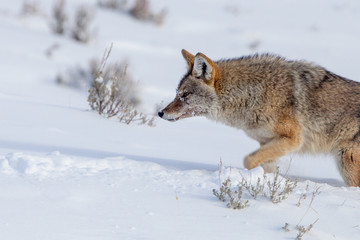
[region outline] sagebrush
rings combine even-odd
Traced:
[[[296,240],[302,240],[304,235],[308,232],[310,232],[310,231],[317,222],[319,220],[318,218],[315,222],[306,227],[306,226],[301,225],[297,225],[296,228],[298,230],[298,234],[296,238]]]
[[[101,115],[109,118],[112,117],[117,117],[122,122],[128,124],[132,123],[145,124],[150,126],[154,126],[155,117],[148,117],[144,114],[136,110],[135,106],[138,104],[138,100],[134,97],[135,87],[136,85],[132,79],[127,75],[127,66],[125,63],[120,71],[108,70],[104,71],[106,64],[111,52],[111,46],[110,49],[106,51],[100,63],[99,69],[95,73],[89,92],[88,100],[90,107]]]
[[[53,32],[60,35],[69,35],[73,39],[79,42],[83,43],[87,43],[95,38],[95,31],[90,27],[95,17],[96,10],[86,5],[82,5],[75,9],[75,14],[72,24],[68,23],[69,18],[67,13],[65,9],[66,1],[64,0],[58,0],[54,2],[52,13],[52,17],[50,21],[50,27]]]
[[[94,33],[90,28],[91,23],[94,19],[95,15],[95,11],[87,6],[83,5],[77,9],[75,16],[75,21],[74,25],[71,30],[72,38],[79,42],[86,43],[90,41],[94,36]]]
[[[297,235],[295,239],[298,240],[302,240],[304,235],[309,232],[311,231],[311,230],[318,221],[320,219],[318,219],[313,222],[314,223],[307,225],[309,226],[299,225],[299,224],[295,226],[295,230],[297,230]],[[285,224],[282,228],[285,232],[289,232],[291,231],[289,227],[290,227],[289,223],[285,223]]]
[[[125,0],[98,0],[97,5],[100,7],[109,9],[117,11],[123,13],[125,13],[136,19],[141,21],[154,23],[157,25],[162,25],[164,21],[166,14],[166,10],[164,9],[161,10],[157,13],[151,10],[150,3],[148,0],[132,0],[133,4],[129,6],[129,1]]]
[[[116,10],[124,10],[127,4],[127,0],[98,0],[97,3],[98,6],[104,8]]]
[[[35,0],[31,1],[27,0],[23,0],[21,11],[21,14],[25,16],[34,15],[39,13],[40,12],[39,7],[39,5],[37,1]]]
[[[52,20],[50,26],[54,33],[59,34],[64,34],[66,30],[66,23],[68,19],[68,17],[65,11],[65,0],[59,0],[54,3],[54,4],[52,12]]]
[[[248,180],[243,177],[241,182],[235,186],[232,187],[230,178],[227,178],[221,185],[220,190],[213,189],[213,194],[220,200],[224,202],[228,201],[227,206],[236,209],[241,209],[249,205],[249,200],[244,200],[243,192],[246,190],[250,197],[256,200],[260,195],[271,200],[271,202],[275,204],[279,203],[287,198],[295,188],[298,183],[287,178],[281,178],[279,172],[279,167],[274,174],[264,174],[262,178],[258,178],[255,184]]]
[[[93,83],[94,79],[96,79],[99,75],[99,70],[101,67],[101,63],[98,59],[94,58],[89,60],[88,64],[84,66],[79,65],[77,66],[73,66],[64,71],[59,73],[56,80],[58,84],[78,89],[89,89]],[[137,90],[136,83],[132,76],[128,73],[127,68],[128,64],[126,60],[122,62],[111,62],[106,64],[101,71],[101,75],[104,79],[108,79],[118,77],[125,71],[126,74],[123,77],[121,82],[123,91],[127,91],[126,95],[128,100],[136,107],[140,102],[139,94]]]
[[[165,9],[162,10],[158,13],[153,13],[150,9],[150,4],[148,0],[136,0],[136,1],[133,7],[129,10],[130,15],[139,20],[151,22],[153,22],[159,25],[163,24],[166,13]]]

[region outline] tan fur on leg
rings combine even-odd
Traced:
[[[302,141],[300,127],[295,120],[283,118],[283,119],[279,121],[277,125],[275,126],[274,131],[279,137],[273,139],[269,142],[263,145],[256,151],[247,156],[244,161],[244,165],[246,169],[251,169],[263,164],[275,161],[279,158],[283,156],[300,148]]]
[[[345,182],[348,186],[360,186],[360,146],[357,144],[353,143],[348,145],[341,149],[338,155],[337,160],[338,167],[341,174]],[[350,146],[353,145],[352,147]]]

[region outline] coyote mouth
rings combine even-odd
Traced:
[[[207,113],[204,111],[200,111],[190,110],[192,111],[188,111],[180,115],[174,114],[167,114],[162,111],[161,111],[158,113],[159,117],[163,118],[163,119],[171,122],[175,122],[181,119],[189,118],[192,117],[205,115]]]
[[[197,116],[199,116],[206,114],[204,113],[206,112],[202,112],[198,111],[200,112],[194,111],[190,111],[192,112],[187,112],[175,118],[169,119],[166,120],[173,122],[183,119]]]
[[[162,117],[163,119],[168,121],[171,122],[175,122],[181,119],[183,117],[180,116],[176,118],[172,118]]]

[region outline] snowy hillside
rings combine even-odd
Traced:
[[[254,200],[249,193],[244,193],[244,200],[249,200],[249,206],[240,210],[231,209],[213,195],[213,189],[219,189],[221,182],[230,178],[234,188],[244,179],[251,182],[264,178],[262,169],[244,170],[242,162],[243,158],[258,147],[257,143],[249,138],[242,132],[202,118],[194,118],[172,123],[158,119],[155,127],[133,124],[128,125],[121,123],[115,118],[107,119],[90,110],[87,100],[88,93],[86,88],[78,89],[56,83],[57,76],[71,69],[87,68],[91,59],[101,59],[105,49],[114,43],[109,62],[129,62],[128,71],[138,83],[141,101],[139,109],[150,115],[155,113],[158,106],[164,106],[174,97],[177,84],[187,68],[180,52],[183,48],[193,53],[203,52],[213,59],[230,58],[258,52],[267,52],[279,54],[289,59],[304,59],[315,62],[340,75],[360,81],[359,61],[360,51],[360,2],[355,0],[236,1],[232,0],[150,0],[150,10],[155,13],[166,12],[162,25],[133,19],[126,11],[133,6],[135,1],[129,0],[123,11],[100,8],[95,0],[66,0],[65,11],[68,15],[67,29],[71,28],[77,8],[86,5],[93,14],[90,29],[93,38],[86,44],[73,40],[69,30],[63,35],[54,34],[51,29],[52,11],[55,1],[24,1],[36,5],[35,11],[23,13],[24,0],[7,1],[0,0],[0,67],[1,71],[0,108],[0,240],[100,239],[296,239],[300,231],[295,226],[313,227],[303,235],[303,239],[360,239],[360,188],[345,187],[332,159],[327,156],[286,156],[280,162],[281,181],[283,185],[286,177],[298,182],[293,192],[282,203],[274,204],[265,195]]]

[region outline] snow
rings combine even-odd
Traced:
[[[191,118],[172,123],[159,119],[154,127],[122,124],[115,119],[107,119],[91,111],[87,101],[87,90],[74,89],[56,84],[56,76],[75,66],[86,67],[91,58],[101,59],[105,50],[113,42],[113,49],[108,62],[129,61],[129,72],[140,83],[142,101],[140,108],[151,115],[172,100],[177,86],[187,67],[180,50],[185,49],[194,55],[200,51],[212,59],[231,58],[258,52],[278,53],[289,59],[303,59],[315,62],[336,73],[355,80],[359,80],[360,31],[358,27],[360,8],[360,2],[355,0],[238,1],[226,0],[188,0],[178,1],[150,0],[151,9],[158,13],[163,7],[168,11],[163,26],[134,20],[126,14],[96,7],[96,1],[68,0],[65,5],[71,22],[77,7],[85,3],[97,11],[91,27],[97,32],[95,39],[87,44],[80,44],[71,39],[69,34],[60,36],[52,33],[49,26],[53,1],[38,0],[39,14],[25,16],[21,15],[22,0],[6,1],[0,0],[0,67],[1,71],[0,106],[0,238],[12,240],[35,239],[217,239],[295,239],[298,233],[296,225],[308,226],[318,220],[303,239],[358,239],[360,235],[360,188],[345,187],[334,162],[329,156],[286,156],[279,162],[281,175],[299,182],[287,199],[276,205],[263,196],[255,200],[245,192],[244,197],[251,205],[243,210],[229,209],[211,193],[213,189],[218,189],[222,181],[230,176],[234,188],[243,179],[254,182],[263,176],[263,170],[259,168],[248,171],[243,168],[242,159],[259,146],[242,132],[202,118]],[[320,194],[311,202],[313,192],[319,188]],[[289,233],[281,228],[289,223]],[[300,207],[295,206],[303,195]]]

